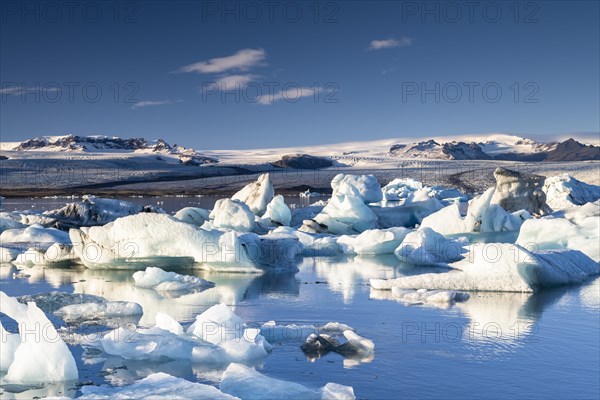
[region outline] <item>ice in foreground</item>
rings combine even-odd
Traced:
[[[78,379],[78,372],[75,361],[70,351],[42,310],[37,307],[35,303],[31,302],[26,305],[20,303],[15,299],[0,291],[0,311],[17,322],[19,327],[19,334],[8,334],[10,338],[7,354],[2,355],[2,366],[8,366],[7,373],[4,378],[5,382],[26,384],[31,383],[61,381],[74,380]],[[15,336],[19,337],[18,347],[14,350]],[[12,361],[8,357],[12,352]]]
[[[204,279],[189,275],[183,275],[172,272],[168,272],[156,267],[149,267],[144,271],[138,271],[133,274],[133,278],[135,282],[135,286],[143,288],[152,289],[159,291],[186,291],[207,289],[215,286],[215,284]]]
[[[146,398],[170,400],[179,399],[226,400],[234,400],[238,398],[222,392],[213,386],[192,382],[163,373],[154,373],[128,386],[122,387],[96,386],[84,386],[81,388],[82,396],[78,399],[123,399]]]
[[[250,183],[232,196],[232,200],[238,200],[243,202],[249,207],[252,212],[258,216],[261,216],[266,212],[267,206],[272,200],[274,196],[274,190],[273,185],[270,179],[270,176],[268,173],[260,175],[257,181]]]
[[[416,265],[421,265],[444,266],[449,263],[457,261],[463,258],[462,253],[464,253],[463,246],[466,241],[448,239],[426,226],[406,235],[400,246],[395,249],[394,253],[398,259],[404,262]]]
[[[231,364],[224,373],[219,387],[221,391],[241,398],[245,400],[260,400],[264,399],[293,400],[312,400],[355,399],[354,392],[352,387],[331,383],[327,384],[319,390],[313,390],[296,383],[276,379],[265,376],[259,373],[253,369],[239,364]]]
[[[587,184],[576,179],[567,174],[556,175],[558,176],[547,177],[542,190],[546,193],[546,200],[548,205],[554,210],[560,210],[572,207],[576,205],[582,205],[589,202],[593,202],[600,199],[600,186]]]
[[[108,333],[97,342],[89,345],[103,350],[106,354],[118,356],[130,360],[159,360],[164,358],[187,360],[209,364],[227,364],[233,362],[244,362],[266,357],[271,349],[271,345],[259,334],[259,329],[250,328],[246,327],[242,320],[236,315],[223,303],[212,307],[196,317],[195,323],[191,325],[185,333],[179,323],[172,318],[165,314],[160,314],[156,326],[149,328],[138,328],[134,331],[123,328],[116,329]]]
[[[535,252],[531,252],[518,245],[495,243],[471,245],[465,259],[449,265],[457,270],[455,271],[417,275],[386,280],[382,279],[370,279],[372,289],[389,290],[394,287],[405,289],[441,289],[463,291],[487,291],[532,292],[543,288],[583,282],[591,276],[600,274],[600,265],[579,251],[571,250],[555,250]]]

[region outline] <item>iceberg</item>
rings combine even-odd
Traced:
[[[214,208],[209,215],[215,228],[228,229],[240,232],[250,232],[254,229],[255,223],[255,215],[245,203],[239,200],[223,199],[219,199],[215,204]]]
[[[26,227],[26,225],[20,222],[13,218],[11,214],[6,212],[0,212],[0,233],[1,233],[6,230],[11,229],[21,229]]]
[[[39,225],[32,225],[25,228],[15,229],[10,229],[3,231],[0,235],[0,241],[4,246],[8,243],[55,243],[70,244],[69,233],[53,228],[45,228]]]
[[[259,373],[253,369],[240,364],[232,363],[224,373],[219,386],[220,391],[248,400],[275,399],[281,400],[292,399],[312,400],[355,399],[354,392],[352,387],[329,383],[319,390],[313,390],[299,384],[267,377]]]
[[[234,400],[239,398],[224,393],[212,386],[188,381],[184,379],[175,377],[168,374],[159,372],[160,373],[154,373],[128,386],[122,387],[96,386],[82,386],[81,389],[82,396],[77,398],[86,400],[147,398],[168,400],[177,399],[227,400]]]
[[[144,271],[138,271],[133,274],[133,278],[135,282],[135,286],[143,288],[152,289],[159,291],[182,291],[201,290],[214,287],[215,283],[194,276],[178,274],[174,272],[168,272],[156,267],[149,267]]]
[[[494,232],[515,231],[519,229],[524,220],[530,217],[529,213],[521,211],[510,213],[497,204],[491,204],[495,192],[495,188],[490,188],[481,195],[471,200],[467,210],[467,215],[463,218],[460,213],[460,209],[458,204],[452,204],[424,218],[419,227],[428,227],[441,234],[445,235],[474,232]]]
[[[201,208],[193,207],[186,207],[174,213],[174,218],[178,219],[184,222],[197,226],[201,226],[210,219],[209,215],[210,213],[209,211]]]
[[[548,210],[546,203],[546,194],[542,189],[545,181],[545,177],[539,175],[529,174],[519,172],[499,167],[494,172],[494,176],[496,180],[496,186],[492,201],[493,204],[497,204],[505,210],[512,212],[524,210],[531,214],[538,215],[546,214]]]
[[[78,380],[78,370],[74,359],[68,348],[42,310],[31,301],[26,305],[20,303],[14,298],[8,296],[0,290],[0,311],[17,322],[19,327],[19,341],[18,348],[13,348],[16,341],[13,334],[11,335],[9,351],[2,355],[2,363],[6,368],[8,364],[7,372],[4,378],[5,382],[26,384],[31,383]],[[9,357],[14,349],[11,361]]]
[[[232,196],[231,200],[238,200],[243,202],[249,207],[252,212],[258,216],[262,216],[266,210],[268,205],[272,200],[274,196],[274,190],[273,185],[270,179],[270,175],[267,173],[259,176],[258,180],[247,185]]]
[[[107,301],[96,303],[87,303],[68,305],[61,308],[54,312],[54,315],[61,317],[64,321],[68,322],[82,320],[89,321],[94,320],[120,317],[141,316],[143,313],[142,307],[137,303],[121,301]]]
[[[368,229],[372,229],[376,227],[377,221],[377,217],[370,208],[366,206],[362,198],[354,195],[334,195],[320,213],[314,218],[314,222],[322,226],[324,230],[330,233],[339,235],[344,234],[354,234],[363,232]],[[300,230],[319,234],[309,227],[306,222]]]
[[[159,360],[164,358],[189,360],[195,362],[220,365],[235,362],[244,362],[266,357],[271,350],[271,346],[259,333],[259,329],[247,327],[240,318],[236,315],[223,303],[210,308],[203,313],[197,316],[195,322],[189,327],[185,333],[173,319],[166,316],[159,317],[155,326],[150,328],[137,328],[133,331],[126,328],[118,328],[108,333],[97,342],[89,345],[98,348],[107,354],[118,356],[130,360]]]
[[[359,255],[367,255],[392,254],[394,251],[411,231],[410,229],[399,227],[394,228],[367,230],[350,240],[347,236],[345,239],[339,238],[338,242],[339,244],[341,239],[342,241],[348,249],[344,253],[352,252]]]
[[[580,181],[565,173],[563,174],[546,178],[543,189],[546,194],[546,203],[554,210],[561,210],[571,208],[576,205],[583,205],[590,202],[594,202],[600,199],[600,186],[588,184]]]
[[[469,246],[469,252],[464,259],[449,265],[457,271],[416,275],[387,280],[383,279],[370,279],[371,288],[378,290],[390,290],[394,287],[405,289],[422,289],[468,291],[487,291],[532,292],[545,288],[583,282],[591,276],[600,274],[600,264],[579,251],[571,250],[555,250],[531,252],[518,245],[497,243],[477,243]]]
[[[273,199],[267,206],[266,212],[263,216],[264,219],[270,219],[271,222],[281,226],[289,226],[291,222],[292,216],[291,211],[285,203],[283,195],[276,195]]]
[[[415,231],[407,234],[401,244],[395,249],[394,253],[398,259],[404,262],[416,265],[446,266],[448,264],[462,259],[463,247],[467,243],[463,241],[447,239],[442,235],[427,227],[422,227]]]
[[[164,213],[162,209],[152,206],[143,206],[123,200],[100,198],[90,195],[85,195],[80,203],[70,203],[59,209],[44,212],[43,216],[54,219],[60,225],[66,227],[74,227],[103,225],[125,216],[137,214],[143,212]]]
[[[278,265],[292,259],[290,251],[301,251],[296,240],[296,247],[289,246],[289,239],[281,243],[273,238],[263,238],[251,233],[240,234],[233,231],[205,230],[178,220],[165,214],[140,213],[136,215],[120,218],[109,224],[99,227],[84,227],[80,229],[71,229],[69,233],[72,239],[76,256],[89,268],[138,268],[138,264],[145,266],[160,257],[167,257],[174,260],[187,259],[200,264],[201,268],[214,269],[224,268],[229,271],[260,272],[259,268],[266,259],[272,265]],[[265,241],[269,246],[262,247]],[[135,262],[140,259],[141,264]]]
[[[419,190],[423,189],[427,192],[429,196],[444,201],[458,201],[460,202],[468,200],[468,197],[457,189],[448,188],[441,186],[435,186],[431,187],[424,185],[420,182],[410,178],[397,178],[389,182],[382,190],[385,201],[398,201],[407,198],[409,194],[413,193]]]
[[[333,192],[332,197],[342,195],[359,197],[364,203],[376,203],[382,201],[383,197],[381,187],[376,177],[372,175],[352,175],[338,174],[332,180],[331,185]]]
[[[586,215],[585,210],[569,210],[564,214],[565,218],[558,217],[554,215],[537,219],[531,219],[524,222],[520,231],[516,243],[525,247],[537,250],[564,249],[568,249],[579,250],[597,262],[600,261],[600,215],[594,215],[594,208],[597,214],[600,210],[600,206],[593,203],[588,203],[590,207],[582,206],[590,209],[590,214]]]

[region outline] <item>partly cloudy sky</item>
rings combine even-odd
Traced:
[[[298,14],[288,7],[264,8],[256,20],[240,1],[237,14],[221,9],[222,2],[181,2],[139,1],[134,13],[128,8],[117,14],[107,5],[100,20],[91,22],[76,14],[74,23],[66,17],[57,21],[6,15],[0,25],[0,132],[2,141],[21,140],[30,137],[68,133],[157,138],[201,149],[272,147],[403,137],[428,137],[449,134],[504,132],[529,136],[599,131],[600,41],[599,2],[536,2],[539,10],[521,9],[517,15],[511,2],[496,2],[502,8],[500,19],[493,20],[478,7],[463,10],[460,20],[450,20],[455,14],[433,15],[420,8],[424,2],[412,2],[416,9],[404,7],[406,2],[376,1],[322,2],[292,2]]]

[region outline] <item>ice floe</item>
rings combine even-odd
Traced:
[[[434,197],[441,201],[445,200],[449,202],[462,201],[467,201],[468,197],[457,189],[448,188],[441,186],[435,186],[431,187],[424,185],[420,182],[410,178],[396,178],[382,188],[384,199],[388,201],[397,201],[407,198],[410,194],[423,189],[427,192],[430,197]]]
[[[187,275],[183,275],[173,272],[168,272],[156,267],[147,267],[145,271],[138,271],[133,274],[133,278],[135,282],[135,286],[142,288],[153,289],[159,291],[184,291],[201,290],[214,287],[214,283],[195,276]]]
[[[600,261],[600,212],[600,206],[594,203],[588,203],[588,205],[573,209],[569,209],[561,213],[565,218],[553,215],[543,218],[526,220],[522,225],[517,239],[517,243],[528,248],[539,250],[558,249],[572,249],[581,251],[597,262]]]
[[[337,242],[341,247],[345,254],[372,255],[385,254],[392,254],[394,251],[411,231],[410,229],[399,227],[393,228],[368,230],[354,237],[346,236],[340,236]]]
[[[74,359],[70,351],[42,310],[31,301],[26,305],[0,291],[0,311],[17,322],[19,329],[19,346],[14,350],[15,338],[10,339],[11,347],[7,354],[2,356],[3,365],[8,367],[4,382],[19,383],[25,384],[30,383],[60,381],[76,380],[78,376],[78,370]],[[8,357],[13,349],[12,360]],[[17,334],[9,334],[13,336]]]
[[[255,215],[245,203],[239,200],[221,199],[216,202],[214,207],[210,214],[212,224],[215,228],[224,229],[228,229],[241,232],[250,232],[254,229],[255,223]]]
[[[138,328],[132,331],[126,327],[115,329],[90,346],[99,348],[107,354],[119,356],[125,359],[139,360],[181,359],[210,364],[227,364],[233,362],[242,362],[266,357],[271,349],[271,345],[259,334],[259,329],[247,327],[240,318],[236,315],[223,303],[210,308],[196,317],[196,321],[185,332],[163,315],[157,320],[157,325],[151,328]]]
[[[179,399],[228,400],[234,400],[239,398],[224,393],[212,386],[194,382],[172,376],[166,373],[158,372],[150,375],[130,385],[123,387],[97,386],[83,386],[81,389],[82,396],[78,399],[94,400],[92,399],[122,399],[143,398],[162,399],[166,400]]]
[[[265,214],[263,216],[264,219],[270,219],[270,221],[278,225],[289,226],[292,218],[292,214],[290,209],[285,203],[284,197],[281,195],[276,195],[273,199],[267,206]]]
[[[405,289],[431,289],[469,291],[491,291],[532,292],[543,288],[582,282],[594,275],[600,274],[600,264],[579,251],[571,250],[554,250],[535,252],[531,252],[518,245],[510,244],[493,243],[483,244],[479,243],[469,246],[469,250],[464,259],[449,265],[458,270],[442,273],[435,273],[410,276],[387,280],[377,279],[370,279],[372,289],[389,290],[393,287]]]
[[[317,224],[316,228],[306,221],[300,230],[316,233],[328,232],[334,234],[354,234],[363,232],[368,229],[374,229],[377,225],[377,217],[369,207],[364,202],[363,198],[353,195],[333,195],[323,210],[311,221]]]
[[[359,197],[364,203],[376,203],[381,201],[383,197],[382,194],[381,187],[376,177],[372,175],[363,175],[337,174],[330,183],[333,190],[332,197],[343,195]]]
[[[197,226],[201,226],[210,219],[210,212],[204,209],[195,207],[185,207],[174,214],[175,218],[187,223]]]
[[[253,213],[259,216],[262,216],[266,210],[268,205],[272,200],[274,196],[274,189],[268,173],[266,174],[260,175],[257,181],[250,183],[232,196],[231,200],[238,200],[244,202],[250,209]]]
[[[416,265],[424,265],[443,266],[462,259],[464,251],[463,246],[467,244],[467,240],[454,240],[445,238],[444,236],[427,227],[422,227],[415,231],[411,232],[406,235],[400,245],[395,249],[394,253],[398,259],[404,262]]]
[[[587,184],[578,180],[567,174],[562,174],[546,178],[543,189],[546,194],[546,203],[554,210],[561,210],[572,207],[576,205],[582,205],[590,202],[594,202],[600,198],[600,186]]]
[[[271,378],[261,374],[253,369],[240,364],[230,364],[225,372],[219,385],[221,391],[246,400],[273,399],[285,400],[289,399],[318,400],[334,400],[332,399],[346,400],[355,399],[353,388],[333,383],[329,383],[317,390],[313,390],[296,383]]]

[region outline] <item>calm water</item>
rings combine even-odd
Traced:
[[[600,277],[580,286],[545,291],[537,294],[473,293],[470,300],[445,308],[423,305],[409,305],[386,298],[387,292],[370,291],[369,278],[390,278],[423,272],[413,267],[399,264],[394,257],[319,258],[307,257],[298,265],[299,273],[254,275],[217,273],[192,270],[185,272],[216,282],[216,287],[200,293],[169,298],[154,291],[134,287],[130,271],[98,271],[81,268],[61,269],[29,269],[24,271],[28,276],[15,277],[16,268],[9,266],[0,267],[0,288],[12,296],[56,290],[100,295],[112,300],[131,300],[143,305],[144,313],[139,323],[143,326],[153,325],[156,312],[167,312],[187,325],[200,313],[220,301],[233,306],[244,321],[261,323],[274,319],[280,324],[342,322],[355,328],[357,333],[374,341],[376,347],[374,359],[358,363],[333,353],[314,361],[308,361],[300,349],[301,340],[275,343],[273,353],[257,368],[268,376],[292,381],[314,388],[333,382],[353,386],[358,399],[432,398],[489,398],[581,398],[598,399],[600,395]],[[81,382],[123,385],[159,371],[196,381],[217,384],[221,371],[183,361],[168,361],[157,363],[126,361],[117,357],[93,358],[84,355],[81,346],[70,346],[78,363]],[[77,395],[75,382],[16,393],[8,393],[22,388],[4,387],[3,398],[24,398],[57,394]]]

